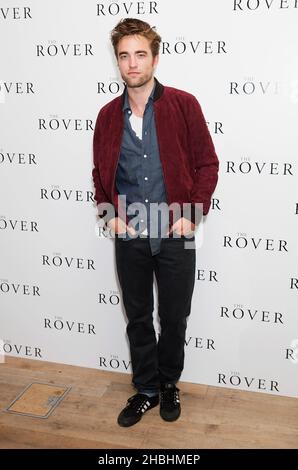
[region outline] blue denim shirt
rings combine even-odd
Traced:
[[[145,220],[137,211],[133,214],[128,216],[129,220],[138,216],[139,226],[135,226],[140,232],[147,228],[150,246],[152,255],[156,254],[160,251],[161,239],[161,220],[159,217],[157,227],[153,220],[151,224],[156,226],[158,237],[150,237],[150,221],[149,217],[150,213],[149,208],[149,203],[167,203],[166,193],[163,175],[163,170],[161,165],[154,117],[153,96],[156,83],[155,81],[153,89],[148,99],[143,116],[142,140],[138,138],[131,125],[130,118],[132,111],[130,107],[127,90],[127,88],[125,93],[123,106],[124,120],[124,128],[120,152],[120,156],[116,173],[116,188],[120,195],[126,195],[126,209],[129,204],[141,202],[147,207],[147,216]],[[130,235],[127,233],[123,239],[125,242],[131,239]]]

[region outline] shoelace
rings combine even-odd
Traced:
[[[161,399],[162,403],[166,403],[167,402],[176,405],[180,403],[179,394],[179,390],[177,387],[174,389],[168,389],[161,392]]]
[[[134,395],[128,399],[128,403],[126,407],[126,408],[130,407],[131,408],[136,409],[136,411],[140,411],[143,413],[147,410],[150,405],[150,401],[146,398],[141,397],[139,394],[135,394],[137,395]]]

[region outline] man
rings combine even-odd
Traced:
[[[181,408],[177,383],[183,370],[185,334],[194,286],[196,256],[194,231],[202,215],[208,214],[212,195],[217,183],[219,162],[200,105],[194,96],[184,91],[162,85],[154,76],[155,69],[158,63],[161,38],[149,24],[138,19],[126,18],[118,23],[111,33],[111,39],[120,73],[125,83],[124,92],[103,107],[98,114],[94,135],[94,167],[92,172],[95,188],[95,199],[108,228],[115,233],[115,248],[117,272],[123,296],[123,301],[128,321],[127,328],[133,373],[132,382],[137,392],[130,398],[118,417],[118,425],[131,426],[138,422],[146,411],[160,404],[160,416],[167,421],[174,421],[180,416]],[[153,279],[155,273],[158,291],[158,311],[160,323],[160,334],[158,342],[153,324]],[[151,211],[158,205],[168,208],[156,216],[156,210],[153,218]]]

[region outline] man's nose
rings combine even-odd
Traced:
[[[136,66],[136,58],[133,56],[131,56],[129,60],[129,64],[130,68],[135,68]]]

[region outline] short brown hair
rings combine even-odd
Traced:
[[[117,48],[120,40],[124,37],[130,35],[139,35],[144,37],[148,39],[150,43],[150,46],[153,57],[158,56],[161,39],[160,35],[155,31],[155,26],[151,27],[148,23],[138,19],[132,18],[124,18],[118,22],[118,23],[111,32],[111,40],[115,54],[117,59]]]

